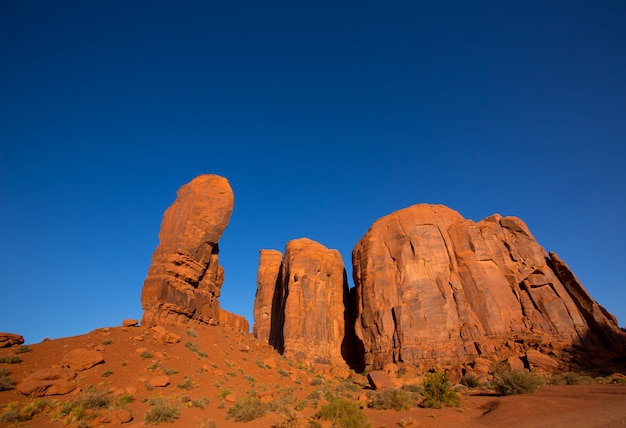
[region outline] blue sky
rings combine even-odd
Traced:
[[[626,3],[619,1],[340,2],[112,1],[0,1],[0,287],[3,303],[0,313],[0,330],[23,334],[28,342],[79,334],[141,316],[140,293],[158,237],[163,212],[174,201],[177,189],[202,172],[227,176],[236,195],[232,219],[220,243],[220,259],[226,274],[221,306],[251,319],[259,248],[283,249],[288,240],[306,236],[341,252],[350,275],[351,250],[375,220],[394,211],[421,202],[444,204],[477,221],[493,213],[522,217],[542,246],[559,254],[599,302],[618,317],[622,327],[626,321],[626,286],[622,269],[626,199]]]

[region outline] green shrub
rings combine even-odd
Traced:
[[[159,397],[149,401],[150,407],[146,413],[144,419],[146,424],[151,425],[157,425],[161,423],[174,423],[180,416],[181,412],[179,408],[170,404],[170,402],[164,398]]]
[[[350,400],[341,398],[335,398],[330,400],[327,404],[323,405],[317,415],[318,418],[331,421],[333,427],[344,428],[367,428],[371,427],[366,417],[362,412],[358,404]]]
[[[526,371],[518,370],[514,370],[512,371],[499,371],[495,376],[492,382],[492,387],[499,393],[503,395],[510,395],[530,393],[534,392],[541,386],[542,382],[540,378]]]
[[[418,395],[405,390],[397,389],[385,389],[387,390],[377,391],[368,394],[369,402],[368,407],[380,410],[387,410],[392,409],[400,411],[401,410],[408,410],[417,405],[418,399]]]
[[[132,403],[135,399],[133,395],[131,394],[123,394],[117,398],[116,405],[116,407],[121,408],[125,408],[126,404]]]
[[[314,386],[321,385],[323,383],[323,379],[319,377],[318,377],[311,379],[310,385]]]
[[[13,364],[19,363],[22,361],[20,357],[16,355],[7,355],[9,356],[4,356],[0,357],[0,363]]]
[[[225,397],[231,394],[232,394],[232,390],[229,389],[229,388],[225,388],[219,392],[218,397],[221,400],[225,399]]]
[[[198,356],[203,357],[203,358],[208,356],[209,355],[205,352],[201,351],[198,349],[196,344],[192,342],[189,342],[185,343],[185,347],[186,347],[193,352],[195,352]]]
[[[10,377],[10,372],[5,368],[0,368],[0,391],[10,390],[14,388],[13,387],[14,383]]]
[[[470,388],[476,388],[480,386],[481,384],[479,377],[473,374],[465,374],[461,379],[460,383]]]
[[[232,418],[237,422],[248,422],[263,416],[268,413],[268,405],[259,399],[250,397],[249,396],[244,399],[237,400],[227,411],[227,418]]]
[[[197,332],[193,329],[191,328],[186,331],[186,333],[187,335],[193,337],[197,337]]]
[[[449,382],[448,373],[435,370],[434,372],[428,373],[425,376],[423,383],[423,388],[424,402],[421,404],[425,407],[429,407],[440,408],[442,405],[460,407],[460,397],[456,392],[452,390]]]
[[[31,420],[35,415],[44,411],[49,405],[48,401],[40,398],[36,398],[23,405],[17,402],[11,402],[6,405],[0,415],[0,424],[5,424],[7,425],[12,424],[14,425],[20,422]]]
[[[146,350],[140,354],[140,356],[141,358],[146,359],[152,358],[152,353],[150,351]]]

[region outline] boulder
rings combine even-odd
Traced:
[[[541,372],[554,373],[558,372],[559,363],[555,360],[549,356],[545,355],[538,351],[533,349],[529,349],[526,353],[526,359],[531,370],[532,371],[537,371]]]
[[[106,424],[116,425],[120,425],[126,423],[131,422],[133,419],[132,413],[128,410],[124,409],[116,409],[110,411],[104,415],[100,418],[100,422]]]
[[[253,313],[254,319],[252,333],[256,338],[272,344],[276,342],[271,337],[273,328],[276,337],[278,328],[277,323],[279,315],[274,313],[280,306],[280,302],[276,301],[280,290],[280,282],[282,278],[283,255],[280,251],[274,250],[261,249],[260,254],[257,276],[257,289],[254,302]]]
[[[349,310],[349,293],[343,261],[338,251],[329,249],[307,237],[287,242],[282,267],[278,265],[278,252],[262,252],[261,257],[257,297],[255,304],[255,320],[257,334],[262,335],[278,351],[299,361],[346,366],[345,357],[349,347],[345,342],[349,339],[351,328],[351,314]]]
[[[626,335],[618,327],[614,317],[593,300],[562,262],[553,253],[549,255],[536,241],[523,221],[514,217],[503,217],[496,214],[478,222],[464,219],[459,213],[441,205],[417,204],[377,220],[353,249],[355,314],[356,318],[355,332],[362,349],[365,367],[380,369],[387,363],[400,362],[415,364],[444,360],[461,363],[478,356],[497,359],[511,355],[510,344],[514,342],[522,354],[525,339],[534,337],[549,342],[586,349],[602,346],[617,351],[624,349]]]
[[[178,343],[181,337],[174,333],[169,331],[161,326],[155,326],[150,329],[154,332],[153,336],[153,340],[158,341],[164,343],[171,344]]]
[[[149,379],[148,382],[149,384],[154,387],[165,387],[170,384],[170,380],[169,376],[163,375]]]
[[[232,190],[227,180],[216,175],[200,175],[178,190],[177,199],[165,212],[159,235],[160,242],[153,255],[152,262],[142,290],[141,300],[144,311],[141,324],[149,327],[159,324],[186,324],[192,321],[217,325],[220,318],[218,297],[224,280],[224,272],[218,261],[218,242],[228,223],[233,209],[234,199]]]
[[[100,363],[104,363],[104,359],[100,353],[94,350],[78,348],[69,352],[62,358],[62,367],[68,367],[73,370],[80,371],[86,370]]]
[[[139,321],[135,319],[124,319],[123,322],[123,327],[134,327],[138,325],[139,323]]]
[[[35,372],[29,375],[16,385],[15,389],[25,395],[32,397],[40,397],[54,395],[62,395],[67,394],[75,390],[78,387],[74,381],[76,374],[74,370],[67,368],[47,368]]]
[[[2,332],[0,332],[0,348],[10,347],[12,346],[24,344],[24,340],[23,336],[17,334]]]

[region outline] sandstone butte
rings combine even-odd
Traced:
[[[458,212],[441,205],[419,204],[393,213],[376,221],[353,249],[355,331],[366,368],[380,369],[387,363],[429,364],[446,362],[461,363],[480,357],[504,359],[517,356],[527,361],[527,350],[539,351],[550,357],[562,368],[573,369],[598,364],[593,359],[609,360],[625,349],[625,334],[618,326],[616,319],[594,300],[564,262],[553,253],[548,254],[536,241],[523,221],[518,218],[493,215],[479,222],[464,219]]]
[[[220,324],[235,326],[247,331],[249,326],[243,317],[226,312],[220,308],[218,299],[224,280],[224,272],[218,261],[219,248],[218,243],[229,221],[234,206],[234,197],[231,187],[225,178],[215,175],[200,175],[178,190],[175,202],[165,211],[159,235],[160,242],[153,255],[152,262],[142,290],[141,300],[144,311],[141,323],[147,327],[163,324],[184,324],[197,322],[215,325]]]
[[[267,342],[280,352],[299,361],[345,367],[349,349],[346,339],[353,336],[350,332],[351,324],[349,305],[349,291],[343,261],[338,251],[329,249],[311,239],[304,238],[289,241],[286,246],[284,259],[278,250],[261,250],[257,280],[257,292],[254,305],[254,319],[253,334],[258,338]]]

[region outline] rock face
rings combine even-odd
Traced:
[[[253,330],[258,338],[266,340],[280,352],[301,361],[338,365],[345,365],[346,353],[349,349],[346,343],[347,337],[352,337],[350,327],[349,294],[343,261],[339,253],[309,239],[304,238],[291,241],[286,245],[284,260],[280,265],[280,251],[261,251],[258,277],[258,288],[254,307],[255,323]]]
[[[15,389],[25,395],[33,397],[38,397],[54,395],[62,395],[67,394],[75,390],[77,386],[74,380],[77,374],[72,370],[68,368],[50,368],[48,369],[42,369],[29,375],[18,384]]]
[[[531,343],[544,342],[561,349],[576,346],[592,349],[598,347],[623,349],[624,337],[617,325],[615,318],[594,301],[564,263],[554,254],[548,255],[533,237],[524,222],[517,218],[494,215],[476,223],[443,206],[420,204],[398,211],[378,220],[355,247],[353,253],[355,292],[355,332],[364,349],[364,362],[367,367],[377,369],[392,361],[417,364],[431,360],[467,361],[472,356],[505,356],[524,353]]]
[[[228,223],[233,209],[234,197],[227,179],[214,175],[201,175],[179,189],[176,201],[165,211],[159,235],[160,243],[155,251],[142,292],[141,299],[144,312],[141,324],[148,327],[160,324],[185,324],[193,321],[217,325],[220,321],[220,309],[218,299],[224,279],[223,269],[218,263],[218,242]]]
[[[278,329],[276,324],[272,327],[272,323],[277,324],[279,318],[279,314],[272,310],[280,308],[280,302],[278,299],[281,288],[283,260],[283,256],[281,252],[276,250],[260,250],[260,256],[257,277],[257,290],[253,310],[254,322],[252,331],[254,336],[273,345],[276,343],[276,337],[272,338],[270,337],[273,330],[275,336]]]

